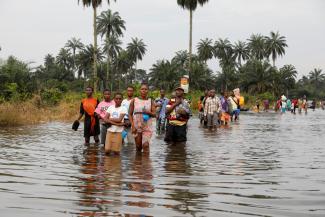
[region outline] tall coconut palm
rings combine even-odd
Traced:
[[[198,58],[206,63],[207,61],[208,60],[213,58],[214,54],[214,48],[212,39],[210,39],[206,38],[205,40],[201,39],[197,46],[197,48]]]
[[[129,57],[130,57],[132,62],[133,62],[135,66],[135,70],[137,67],[137,61],[142,60],[142,59],[146,52],[147,51],[146,46],[142,39],[134,38],[132,38],[132,42],[128,43],[127,48],[127,52],[129,53]],[[136,75],[134,75],[134,78],[136,78]],[[136,74],[136,70],[134,71]]]
[[[236,58],[240,67],[242,59],[244,61],[249,59],[249,52],[250,52],[248,47],[246,43],[242,41],[239,41],[235,43],[233,47],[234,56],[235,60]]]
[[[102,4],[102,0],[78,0],[78,3],[82,2],[83,6],[88,7],[92,6],[93,10],[93,31],[94,43],[93,64],[93,79],[94,89],[96,92],[97,88],[97,54],[97,34],[98,36],[97,29],[96,21],[97,15],[97,8]],[[108,4],[112,1],[110,0],[106,0]]]
[[[293,88],[295,84],[295,80],[297,76],[298,73],[296,69],[293,65],[284,65],[279,71],[279,80],[277,86],[281,86],[286,90],[286,94],[288,97],[289,93],[289,89]]]
[[[120,16],[118,12],[113,12],[110,10],[106,10],[108,11],[103,11],[97,19],[97,26],[98,32],[101,36],[102,38],[106,36],[105,43],[106,46],[111,47],[107,44],[111,41],[110,37],[112,36],[116,36],[115,38],[114,39],[116,43],[116,39],[118,40],[116,37],[122,36],[123,36],[123,30],[125,30],[125,22]],[[107,58],[106,80],[106,87],[108,84],[109,72],[110,68],[111,56],[110,58],[109,50],[106,50]]]
[[[76,70],[76,51],[79,50],[83,49],[84,45],[81,41],[81,39],[76,39],[74,36],[72,39],[68,40],[69,41],[65,44],[65,48],[67,48],[71,53],[72,51],[73,59],[73,69]]]
[[[106,83],[106,88],[108,87],[109,75],[109,69],[111,68],[111,64],[119,55],[122,49],[121,44],[122,46],[122,42],[116,35],[112,35],[106,39],[105,42],[103,49],[104,53],[106,53],[108,57],[107,61],[107,68],[109,68],[106,72],[106,78],[105,85]],[[111,80],[111,90],[112,88],[112,78]]]
[[[250,50],[251,57],[252,57],[258,60],[263,60],[266,56],[267,58],[266,51],[266,41],[265,37],[259,34],[254,34],[247,40],[249,41],[248,45]]]
[[[219,59],[219,64],[222,69],[222,76],[224,77],[225,85],[224,89],[227,91],[228,89],[229,79],[235,71],[235,59],[234,54],[233,47],[229,40],[227,39],[220,39],[215,42],[214,48],[215,46],[214,52],[214,56]]]
[[[56,63],[62,66],[67,70],[70,71],[73,66],[73,59],[70,52],[66,49],[65,48],[61,48],[58,55],[57,55],[56,59]]]
[[[309,79],[311,83],[315,85],[316,89],[318,89],[319,88],[322,81],[325,81],[325,74],[322,73],[322,69],[315,69],[317,68],[313,69],[310,73],[309,71]]]
[[[270,36],[266,37],[266,53],[268,57],[270,56],[272,57],[273,65],[274,66],[275,66],[275,62],[278,57],[279,56],[283,56],[285,53],[285,47],[287,47],[288,46],[286,42],[286,40],[284,36],[280,36],[279,32],[276,32],[276,33],[272,31],[270,34]]]
[[[177,4],[183,8],[189,10],[190,14],[190,28],[189,45],[189,73],[191,72],[192,54],[192,42],[193,24],[193,13],[196,9],[198,5],[200,5],[202,6],[208,2],[210,0],[177,0]]]

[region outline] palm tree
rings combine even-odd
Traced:
[[[266,51],[266,41],[265,37],[259,34],[254,34],[247,40],[249,41],[248,45],[250,50],[251,57],[252,57],[258,60],[263,60],[266,56],[267,58]]]
[[[73,69],[76,70],[76,53],[77,49],[79,50],[83,49],[84,46],[82,42],[81,43],[81,39],[76,39],[74,36],[72,39],[68,40],[68,41],[65,45],[66,48],[71,52],[72,52],[73,56]]]
[[[137,61],[142,59],[146,52],[147,51],[146,46],[142,39],[134,38],[132,38],[132,42],[128,43],[127,48],[127,52],[129,53],[129,57],[130,57],[132,62],[133,62],[135,66],[135,70],[137,67]],[[136,75],[133,76],[136,78]],[[135,71],[136,74],[136,70]]]
[[[70,70],[73,66],[73,59],[70,52],[66,49],[65,48],[61,48],[58,55],[57,55],[56,59],[56,63],[62,66],[67,70],[70,71]]]
[[[105,45],[109,47],[111,47],[106,43],[110,43],[111,39],[108,39],[112,36],[116,37],[114,39],[116,43],[116,41],[117,37],[122,36],[123,36],[123,30],[125,30],[125,22],[120,16],[118,12],[114,12],[114,13],[110,10],[106,10],[108,11],[103,11],[97,19],[97,26],[98,32],[101,36],[103,39],[104,35],[106,37],[105,41]],[[109,74],[110,66],[110,62],[111,62],[110,58],[109,50],[106,50],[107,58],[107,63],[106,80],[105,84],[107,87],[108,83]]]
[[[202,6],[208,2],[210,0],[177,0],[178,5],[185,9],[189,10],[190,14],[190,29],[189,46],[189,73],[191,72],[192,54],[192,38],[193,20],[193,11],[195,11],[198,5],[198,4]]]
[[[220,39],[215,42],[214,56],[219,59],[219,64],[222,69],[222,73],[224,78],[225,84],[224,83],[226,92],[228,89],[229,78],[233,73],[234,75],[235,67],[235,60],[233,47],[228,39]]]
[[[279,56],[283,56],[285,53],[285,47],[287,47],[286,40],[284,36],[280,36],[279,32],[276,32],[276,33],[272,31],[270,34],[270,37],[266,37],[266,52],[267,56],[271,56],[273,61],[273,66],[275,66],[275,61],[278,57]]]
[[[81,75],[83,72],[84,76],[84,77],[88,78],[92,77],[90,75],[91,67],[94,61],[94,53],[96,53],[96,56],[97,60],[100,61],[103,59],[103,54],[101,51],[101,49],[96,49],[96,52],[94,46],[91,44],[84,47],[77,56],[76,61],[78,69],[78,73]]]
[[[213,58],[214,54],[214,48],[212,39],[210,39],[206,38],[205,40],[201,39],[197,46],[197,48],[198,58],[206,63],[207,61],[208,60]]]
[[[108,87],[109,75],[109,69],[111,65],[112,61],[114,61],[119,55],[122,49],[121,44],[122,46],[122,42],[117,36],[113,35],[112,35],[105,40],[105,44],[103,48],[104,53],[106,53],[108,57],[107,60],[107,64],[106,79],[106,83],[105,81],[106,88]],[[111,91],[112,89],[112,78],[111,80]]]
[[[174,57],[173,58],[171,62],[176,64],[184,69],[188,65],[189,59],[189,55],[188,51],[184,50],[183,50],[176,52]]]
[[[322,69],[315,69],[317,68],[313,69],[310,73],[309,71],[309,79],[311,83],[315,85],[316,89],[317,90],[318,90],[321,83],[321,82],[325,80],[325,74],[322,73]]]
[[[117,79],[118,81],[118,89],[121,90],[121,84],[122,76],[124,75],[126,76],[128,72],[128,71],[132,66],[133,62],[130,57],[128,51],[124,50],[122,50],[117,57],[117,58],[114,59],[113,66],[115,70]]]
[[[97,91],[97,51],[97,27],[96,23],[97,13],[97,8],[102,4],[102,0],[78,0],[78,4],[81,1],[83,5],[84,6],[88,7],[92,6],[93,8],[93,31],[94,43],[93,64],[93,78],[94,90]],[[106,0],[109,5],[110,1],[111,0]]]
[[[163,88],[169,91],[173,89],[179,81],[178,79],[174,79],[180,77],[178,65],[174,62],[171,62],[167,60],[158,60],[152,67],[150,70],[149,75],[149,80],[150,84],[154,86],[156,88]]]
[[[277,86],[282,86],[284,87],[286,91],[286,94],[288,97],[289,93],[289,89],[294,87],[295,83],[295,79],[296,79],[298,73],[296,69],[293,65],[284,65],[279,71],[279,80]]]
[[[236,42],[234,46],[233,45],[234,58],[237,59],[239,66],[241,66],[241,62],[242,60],[244,61],[249,59],[249,51],[250,53],[248,46],[245,42],[241,41],[237,41],[239,42]]]

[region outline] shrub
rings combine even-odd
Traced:
[[[42,103],[46,104],[47,105],[57,105],[60,101],[62,99],[62,95],[63,95],[61,91],[57,88],[52,88],[50,89],[46,89],[42,91],[41,92],[41,99]]]

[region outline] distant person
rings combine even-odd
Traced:
[[[91,87],[87,87],[85,91],[86,95],[86,98],[82,100],[80,107],[80,114],[77,120],[80,121],[83,116],[84,115],[85,115],[84,122],[84,132],[85,144],[88,145],[90,144],[90,137],[94,137],[95,143],[99,143],[99,140],[98,135],[100,134],[100,130],[99,119],[95,114],[95,110],[99,102],[96,98],[93,97],[93,88]]]
[[[296,98],[295,97],[292,101],[292,111],[290,111],[294,114],[296,114],[296,110],[298,107],[298,99]]]
[[[115,93],[114,99],[115,105],[110,106],[106,111],[105,122],[110,125],[107,130],[107,133],[105,145],[105,153],[108,154],[113,153],[117,155],[119,155],[121,149],[122,141],[122,133],[124,129],[124,120],[126,113],[127,115],[127,111],[126,107],[122,106],[121,105],[123,99],[123,95],[120,93]]]
[[[270,105],[270,103],[268,99],[266,99],[263,101],[264,107],[264,112],[268,112]]]
[[[311,103],[311,108],[314,112],[316,108],[316,101],[314,98]]]
[[[100,121],[101,126],[100,129],[101,141],[100,139],[101,144],[105,145],[107,129],[108,128],[108,124],[104,122],[104,119],[106,115],[106,111],[110,106],[115,105],[115,104],[114,100],[111,100],[111,92],[107,89],[106,88],[103,92],[103,101],[99,103],[95,111],[95,112],[98,117]]]
[[[256,99],[255,105],[256,107],[256,112],[259,113],[260,111],[260,103],[259,99]]]
[[[306,115],[307,113],[308,107],[308,103],[306,95],[304,95],[302,102],[302,107],[305,113]]]
[[[286,102],[286,105],[287,111],[291,112],[292,108],[292,104],[290,99],[288,98]]]
[[[204,96],[201,96],[198,102],[198,117],[200,121],[201,126],[204,121],[204,111],[203,104]]]
[[[321,101],[321,109],[324,110],[325,110],[325,100]]]
[[[227,92],[223,92],[221,93],[220,102],[221,106],[220,117],[220,124],[223,125],[228,125],[230,121],[229,106],[228,100],[228,96]]]
[[[209,95],[209,91],[207,90],[205,90],[204,95],[202,101],[203,112],[204,114],[204,109],[207,98],[208,100]],[[204,115],[200,118],[202,118],[200,122],[201,122],[202,125],[202,121],[205,128],[207,125],[207,120],[204,119]]]
[[[219,116],[221,109],[220,99],[216,96],[216,91],[213,89],[209,91],[210,95],[207,99],[205,104],[204,111],[204,117],[207,122],[207,127],[211,130],[215,130],[217,127]]]
[[[131,128],[131,123],[129,119],[129,114],[128,116],[130,104],[134,97],[134,87],[132,86],[128,86],[126,91],[127,93],[127,98],[125,99],[123,99],[121,106],[125,107],[128,112],[127,113],[125,116],[124,120],[125,126],[125,131],[127,132],[127,136],[125,140],[126,140],[125,143],[132,144],[134,144],[135,143]]]
[[[162,89],[160,91],[160,97],[159,97],[155,100],[156,112],[156,128],[157,134],[159,134],[166,131],[166,107],[169,101],[169,99],[165,97],[165,91],[166,90]]]
[[[147,84],[141,84],[140,91],[140,96],[133,99],[130,104],[129,114],[129,118],[131,122],[132,128],[132,132],[135,138],[136,148],[138,152],[142,151],[149,154],[149,148],[150,142],[152,135],[153,130],[152,129],[152,118],[155,118],[156,114],[155,113],[155,107],[154,103],[152,99],[148,98],[148,94],[149,88]]]
[[[231,121],[235,121],[239,120],[240,109],[239,98],[235,96],[235,95],[234,91],[228,99],[229,103],[229,104]]]
[[[170,100],[170,101],[167,106],[166,112],[168,120],[168,122],[165,137],[165,141],[168,142],[186,142],[187,140],[187,123],[190,117],[190,113],[191,113],[189,104],[184,100],[184,89],[181,87],[177,87],[175,90],[176,97],[175,100]]]
[[[298,113],[301,114],[302,113],[303,105],[303,100],[304,99],[300,98],[298,100]]]

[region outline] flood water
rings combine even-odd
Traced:
[[[306,115],[299,115],[266,113],[256,114],[250,113],[242,114],[240,122],[212,133],[199,127],[198,119],[194,118],[190,121],[187,145],[165,145],[162,137],[155,137],[152,143],[150,156],[136,154],[132,145],[124,147],[120,157],[110,157],[103,155],[103,148],[93,145],[87,147],[82,144],[82,129],[77,132],[71,131],[71,124],[61,123],[51,123],[30,127],[0,129],[0,216],[137,216],[295,216],[325,216],[325,111],[317,110]]]

